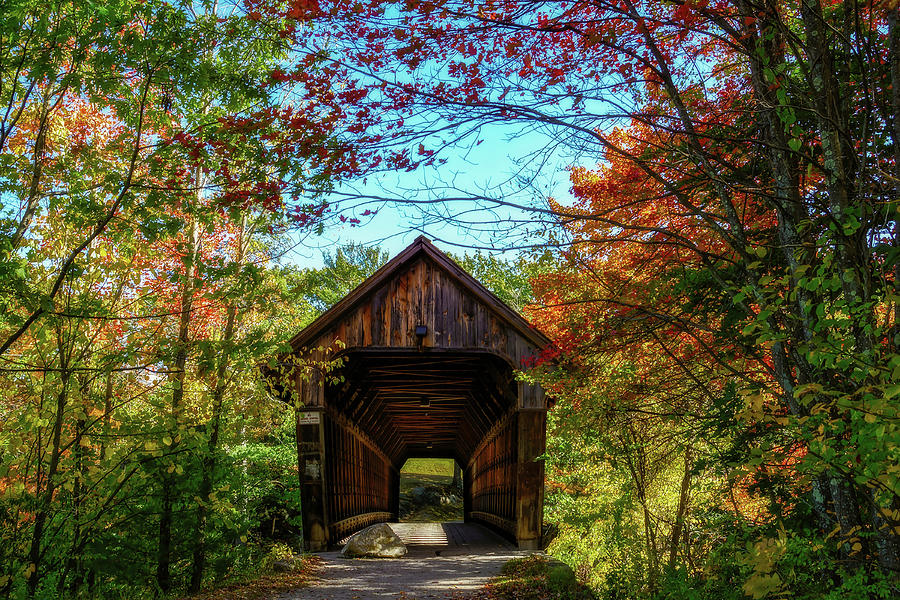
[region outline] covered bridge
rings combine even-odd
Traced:
[[[549,340],[428,241],[422,236],[291,340],[293,358],[300,364],[278,388],[297,405],[298,459],[302,490],[303,534],[307,549],[315,551],[334,545],[349,534],[375,522],[398,520],[400,467],[411,457],[454,458],[464,471],[464,519],[488,525],[514,539],[521,548],[532,549],[540,545],[543,509],[544,468],[538,457],[544,452],[547,402],[541,387],[516,381],[515,372],[526,367],[530,360]],[[340,365],[334,368],[324,366],[337,358]]]

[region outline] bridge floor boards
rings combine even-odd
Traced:
[[[439,552],[443,555],[458,554],[479,554],[487,552],[505,552],[515,550],[515,546],[486,528],[474,523],[454,522],[432,523],[424,522],[390,523],[392,528],[407,546],[410,554],[417,554],[421,551]]]

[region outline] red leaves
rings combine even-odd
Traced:
[[[435,11],[438,4],[443,4],[443,2],[437,3],[428,1],[424,2],[417,0],[405,0],[405,9],[412,12],[419,12],[425,15],[429,15]]]
[[[395,53],[396,57],[407,64],[411,68],[416,68],[421,62],[422,58],[417,54],[421,49],[423,44],[420,40],[416,40],[413,44],[396,49]]]
[[[352,226],[359,225],[361,222],[359,218],[353,217],[349,217],[342,214],[338,216],[340,222],[348,224]]]
[[[337,94],[338,100],[343,104],[354,105],[367,97],[368,90],[361,88],[354,88],[342,91]],[[367,113],[367,110],[362,112]]]
[[[550,68],[548,71],[549,78],[548,83],[550,85],[554,85],[563,81],[566,77],[567,73],[563,69],[557,68]]]
[[[292,78],[281,70],[276,68],[271,72],[270,77],[271,80],[278,83],[291,80]]]
[[[308,20],[315,17],[322,16],[323,12],[317,0],[294,0],[291,4],[291,8],[286,12],[285,17],[296,20]]]

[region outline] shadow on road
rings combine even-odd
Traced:
[[[528,554],[482,526],[470,523],[449,522],[445,523],[395,523],[389,524],[407,545],[409,552],[406,557],[395,559],[347,559],[340,557],[338,552],[327,552],[319,554],[325,561],[319,580],[310,586],[281,596],[279,600],[329,600],[404,599],[438,599],[465,598],[475,593],[500,572],[502,565],[510,559]]]

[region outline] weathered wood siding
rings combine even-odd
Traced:
[[[336,545],[344,536],[373,522],[398,518],[399,469],[405,457],[415,455],[452,455],[464,465],[464,502],[466,519],[481,521],[505,532],[524,548],[537,548],[540,542],[543,501],[543,464],[537,459],[544,451],[547,401],[540,386],[514,381],[513,370],[526,370],[548,340],[425,239],[420,238],[290,341],[295,351],[305,362],[292,385],[300,398],[295,410],[313,412],[320,417],[297,421],[299,463],[303,497],[304,537],[310,550]],[[337,372],[342,380],[330,386],[312,365],[343,354],[346,361]],[[425,338],[416,337],[416,326],[426,326]]]
[[[497,312],[462,286],[455,277],[436,265],[425,255],[408,265],[379,287],[371,291],[306,347],[335,347],[339,341],[347,348],[416,348],[419,342],[415,334],[416,325],[426,325],[427,333],[423,341],[424,348],[452,350],[480,350],[489,351],[505,359],[515,368],[527,368],[529,361],[538,353],[538,348],[523,337]],[[520,390],[519,407],[524,408],[544,408],[545,400],[542,390],[537,386],[525,386]],[[304,396],[311,404],[322,400],[308,393],[319,391],[310,385]]]

